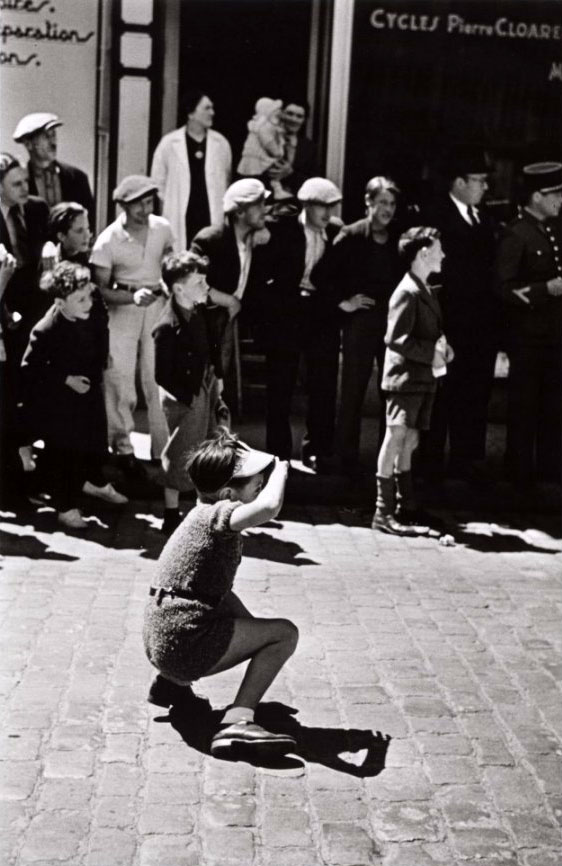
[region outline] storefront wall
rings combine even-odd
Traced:
[[[56,113],[64,123],[58,134],[60,159],[75,165],[86,171],[92,181],[94,176],[96,143],[97,69],[100,31],[99,27],[100,7],[98,0],[64,0],[21,2],[6,0],[2,4],[0,24],[0,82],[2,101],[0,117],[0,148],[26,160],[26,148],[13,142],[12,134],[19,119],[27,113],[42,111]]]
[[[562,5],[558,0],[500,0],[493,2],[474,0],[354,0],[344,179],[348,217],[355,217],[362,210],[362,193],[367,179],[374,174],[389,173],[414,202],[420,202],[439,179],[439,166],[449,150],[462,144],[486,151],[496,171],[496,185],[491,194],[498,202],[512,193],[514,169],[525,160],[560,158],[562,73],[561,59]]]

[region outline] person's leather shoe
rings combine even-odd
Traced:
[[[189,684],[182,686],[171,681],[159,674],[157,674],[151,684],[148,692],[147,701],[157,706],[163,707],[167,707],[184,703],[195,696]]]
[[[267,755],[282,756],[296,749],[296,741],[289,735],[270,732],[254,722],[244,720],[233,724],[222,725],[212,739],[210,747],[211,754],[216,757],[230,754],[238,748],[248,748]]]

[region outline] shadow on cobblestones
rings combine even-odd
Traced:
[[[0,530],[0,553],[5,556],[22,556],[32,559],[65,561],[69,562],[76,561],[79,557],[64,553],[55,551],[48,549],[48,545],[42,542],[34,536],[29,534],[21,535],[17,535]]]
[[[378,731],[340,728],[309,727],[300,724],[295,717],[297,710],[280,702],[273,701],[260,704],[256,713],[256,721],[273,732],[290,734],[297,742],[296,756],[306,762],[319,764],[336,771],[359,778],[376,777],[384,769],[386,756],[391,737]],[[169,722],[188,746],[204,754],[210,754],[210,743],[223,715],[222,711],[214,710],[207,699],[198,697],[185,709],[172,707],[169,716],[157,717],[156,722]],[[272,766],[267,762],[260,759],[253,760],[250,755],[244,755],[243,760],[255,766]],[[281,763],[275,762],[278,768],[292,769],[296,764],[292,757]]]
[[[547,521],[539,521],[539,525],[532,526],[521,525],[520,521],[512,520],[500,523],[482,521],[465,523],[460,521],[456,530],[454,531],[456,542],[477,551],[485,553],[526,553],[533,552],[537,553],[556,554],[560,552],[560,545],[555,539],[557,534],[555,528]]]

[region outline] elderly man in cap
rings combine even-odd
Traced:
[[[497,289],[503,301],[508,332],[508,350],[510,365],[508,388],[507,461],[512,481],[524,491],[538,480],[560,483],[562,460],[562,236],[559,218],[562,205],[562,163],[542,162],[524,166],[523,173],[524,206],[518,217],[506,227],[498,249],[495,268]]]
[[[264,259],[262,249],[269,239],[269,234],[265,227],[266,217],[266,199],[270,194],[259,179],[245,178],[232,183],[226,191],[223,200],[224,223],[219,226],[209,226],[198,232],[191,245],[192,251],[209,259],[207,279],[210,286],[216,291],[211,299],[218,300],[217,293],[221,294],[221,305],[226,308],[219,313],[221,318],[223,371],[226,377],[230,368],[233,354],[235,335],[234,320],[241,308],[246,308],[249,295],[255,295],[255,286],[264,282],[258,275],[263,271],[261,264]]]
[[[135,376],[138,358],[140,378],[147,405],[152,454],[155,459],[159,458],[168,436],[167,426],[160,404],[158,388],[154,375],[154,347],[152,333],[165,305],[161,280],[162,258],[173,250],[173,236],[168,220],[153,214],[156,185],[150,178],[140,175],[131,175],[122,180],[113,193],[113,199],[122,206],[123,212],[96,239],[90,258],[95,280],[109,308],[110,363],[105,376],[105,392],[110,446],[129,481],[144,480],[144,471],[135,460],[130,435],[134,428],[133,414],[136,404]]]
[[[29,155],[28,171],[29,175],[29,189],[31,194],[41,196],[51,208],[62,201],[74,201],[82,205],[88,211],[90,226],[94,226],[95,216],[94,202],[87,175],[76,167],[57,160],[57,128],[64,124],[54,113],[36,112],[25,116],[19,121],[13,134],[14,141],[24,145]]]
[[[499,347],[499,304],[493,290],[493,263],[496,246],[496,228],[484,205],[484,197],[488,189],[488,168],[481,153],[467,149],[451,154],[445,165],[447,190],[428,211],[425,222],[440,230],[445,257],[441,275],[442,289],[439,293],[445,331],[455,349],[455,360],[438,391],[430,429],[423,439],[424,474],[440,477],[444,470],[444,455],[447,436],[449,440],[448,473],[471,481],[479,481],[485,477],[483,463],[486,453],[487,411],[493,384],[496,355]]]
[[[252,310],[256,337],[265,350],[267,375],[266,448],[280,458],[289,460],[292,455],[292,435],[290,421],[291,404],[301,358],[305,361],[307,399],[306,429],[301,445],[301,457],[305,465],[319,472],[328,471],[330,458],[333,454],[339,349],[339,300],[332,283],[332,255],[333,243],[341,228],[341,221],[333,216],[335,207],[341,200],[341,191],[329,180],[318,176],[307,180],[298,190],[297,196],[302,208],[300,216],[283,216],[270,226],[271,240],[267,250],[268,278],[255,299]]]

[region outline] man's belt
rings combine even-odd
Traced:
[[[149,590],[149,596],[156,596],[156,602],[158,607],[164,597],[169,597],[173,599],[177,597],[188,600],[199,601],[210,606],[215,606],[219,603],[220,598],[209,596],[200,592],[195,593],[188,590],[176,589],[172,587],[157,587],[151,586]]]
[[[152,285],[137,285],[129,284],[118,281],[113,284],[113,290],[119,290],[126,291],[130,293],[134,293],[142,288],[146,288],[153,292],[155,295],[159,295],[163,294],[162,286],[160,284]]]

